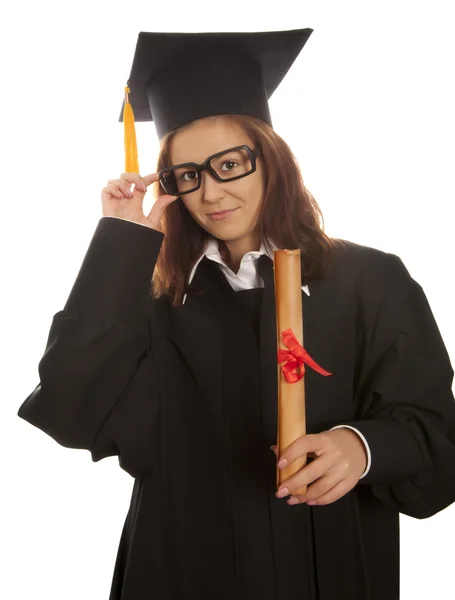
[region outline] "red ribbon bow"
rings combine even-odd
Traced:
[[[282,371],[286,379],[290,383],[294,383],[303,378],[305,371],[304,362],[321,375],[328,376],[332,374],[321,367],[310,357],[308,353],[300,344],[291,329],[288,329],[281,334],[283,342],[289,350],[278,350],[278,362],[281,366]],[[292,372],[296,369],[300,369],[298,373]],[[284,362],[286,364],[280,364]]]

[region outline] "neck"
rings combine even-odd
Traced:
[[[250,236],[241,238],[237,240],[225,241],[219,241],[219,247],[222,258],[233,272],[237,273],[240,267],[241,260],[246,253],[253,251],[259,251],[261,244],[261,237],[257,234],[253,234]]]

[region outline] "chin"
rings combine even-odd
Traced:
[[[225,242],[229,242],[239,240],[247,234],[245,232],[241,232],[229,231],[228,227],[220,225],[219,227],[210,227],[210,229],[207,228],[208,233],[214,237]]]

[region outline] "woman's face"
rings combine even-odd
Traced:
[[[250,237],[253,246],[256,242],[256,228],[264,194],[263,171],[263,164],[259,156],[256,165],[256,172],[236,180],[223,182],[215,180],[206,169],[201,175],[201,187],[196,191],[182,195],[181,199],[197,223],[212,236],[226,242],[247,242]],[[208,157],[221,151],[246,144],[253,150],[254,144],[238,124],[203,119],[176,133],[171,142],[170,153],[171,164],[175,165],[187,162],[203,163]],[[231,211],[221,219],[212,213]]]

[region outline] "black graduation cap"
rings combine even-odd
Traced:
[[[242,114],[259,118],[271,124],[268,100],[285,76],[311,34],[313,29],[308,28],[288,31],[262,32],[179,33],[141,32],[139,34],[128,84],[129,99],[136,121],[154,121],[159,140],[168,132],[191,121],[204,117],[219,114]],[[124,100],[119,120],[123,121],[125,106]]]

